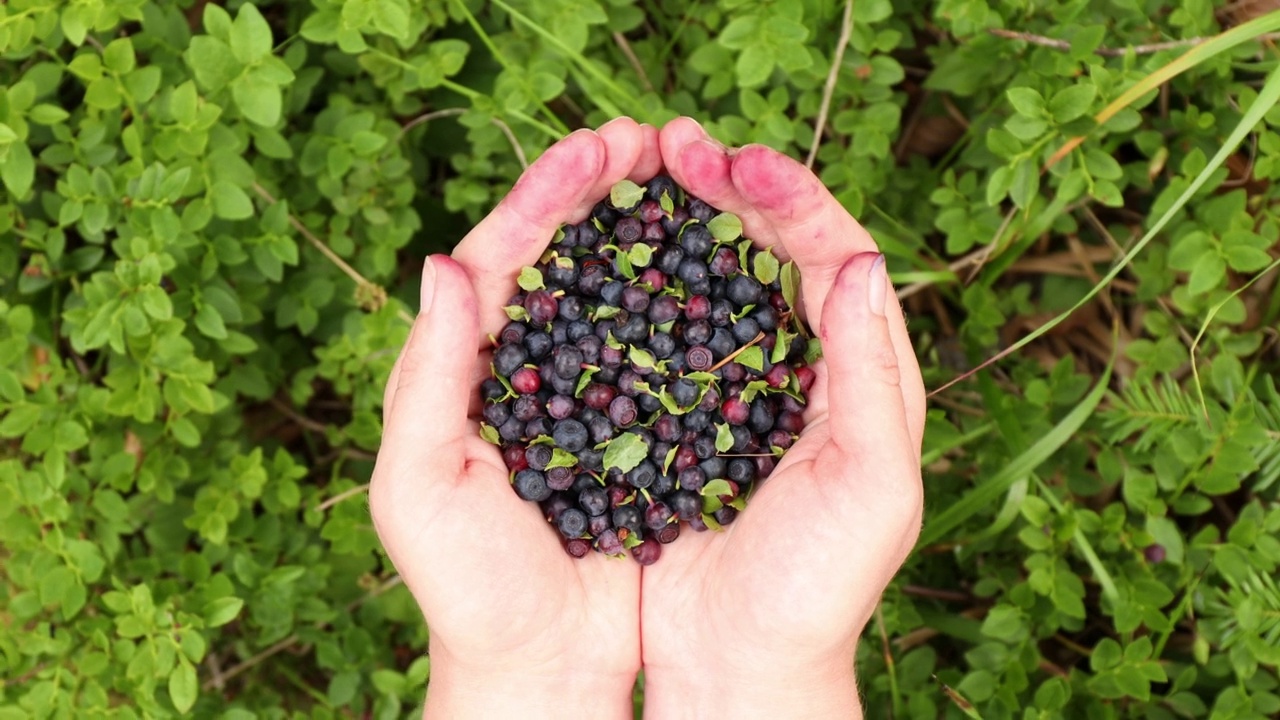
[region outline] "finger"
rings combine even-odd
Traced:
[[[794,159],[764,146],[752,145],[743,148],[733,157],[731,175],[735,187],[771,227],[787,256],[794,259],[806,280],[806,302],[811,321],[816,325],[820,322],[820,313],[825,304],[826,290],[845,261],[855,253],[876,251],[877,247],[869,235],[830,194],[817,177]],[[822,291],[816,296],[809,291],[817,289]]]
[[[820,332],[828,373],[828,392],[831,441],[838,451],[834,461],[844,468],[853,463],[891,481],[901,481],[904,458],[915,462],[902,390],[902,371],[890,334],[886,308],[889,303],[889,285],[883,257],[877,253],[859,253],[843,265],[828,296]]]
[[[456,246],[451,256],[467,273],[474,284],[478,306],[483,309],[482,325],[486,333],[497,333],[508,320],[501,309],[515,290],[513,279],[522,267],[534,264],[548,245],[561,223],[573,216],[595,187],[605,165],[606,148],[599,135],[589,130],[579,130],[557,142],[526,170],[500,204]],[[474,345],[479,333],[469,344]]]
[[[644,184],[662,172],[663,165],[659,143],[659,132],[657,128],[646,123],[639,126],[641,137],[641,151],[634,167],[628,178],[638,184]]]
[[[816,328],[823,324],[822,312],[827,305],[827,295],[837,274],[848,259],[858,253],[877,252],[877,245],[870,235],[829,192],[813,173],[794,159],[764,146],[754,145],[743,148],[732,159],[731,177],[742,198],[757,209],[761,218],[771,226],[780,245],[797,264],[803,278],[802,291],[807,319]],[[890,331],[902,374],[902,386],[913,438],[918,449],[922,437],[926,406],[921,376],[899,304],[892,302],[888,311]]]
[[[402,471],[430,467],[434,476],[457,477],[462,465],[461,441],[467,433],[468,404],[472,393],[473,339],[478,331],[477,299],[465,270],[446,256],[438,255],[427,259],[424,265],[421,308],[400,357],[378,461],[387,458]],[[394,478],[407,477],[418,483],[422,482],[421,472],[393,472],[386,474]]]
[[[728,150],[711,138],[701,126],[691,118],[681,117],[667,124],[660,132],[659,143],[663,160],[671,177],[690,194],[701,199],[719,210],[737,215],[743,221],[744,235],[763,245],[773,244],[777,238],[771,227],[742,196],[733,183],[730,174],[731,161]]]
[[[644,133],[641,126],[630,117],[619,117],[603,125],[596,131],[602,142],[605,153],[605,160],[594,181],[571,216],[561,221],[579,221],[587,217],[594,205],[607,196],[614,185],[624,179],[631,177],[644,150]]]

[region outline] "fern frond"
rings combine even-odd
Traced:
[[[1119,442],[1137,435],[1134,446],[1138,451],[1145,451],[1172,431],[1177,428],[1196,421],[1200,413],[1196,399],[1173,381],[1167,378],[1160,380],[1134,380],[1118,395],[1113,394],[1109,408],[1101,414],[1112,442]]]

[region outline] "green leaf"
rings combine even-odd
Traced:
[[[211,628],[219,627],[228,623],[235,619],[239,614],[244,605],[244,600],[238,597],[230,596],[216,599],[206,604],[202,613],[205,620],[205,626]]]
[[[184,57],[194,73],[198,83],[208,91],[213,92],[225,87],[231,80],[240,74],[241,66],[227,44],[213,37],[202,35],[192,38]]]
[[[577,457],[572,453],[557,447],[553,449],[553,455],[552,460],[547,464],[547,469],[562,467],[572,468],[577,466],[579,462]]]
[[[63,122],[69,118],[69,113],[64,109],[58,106],[50,104],[40,104],[31,108],[28,112],[28,117],[31,121],[41,125],[50,126]]]
[[[214,183],[209,191],[213,204],[214,213],[219,217],[232,220],[246,219],[252,216],[254,212],[253,204],[246,192],[236,185],[226,180],[221,180]]]
[[[1025,87],[1017,87],[1006,90],[1006,95],[1010,103],[1017,113],[1029,118],[1036,118],[1043,114],[1045,109],[1045,102],[1043,96],[1033,88]]]
[[[798,307],[798,294],[800,287],[800,281],[799,270],[793,261],[789,261],[782,265],[780,271],[781,290],[783,297],[789,308],[794,309]]]
[[[8,145],[7,154],[0,156],[0,179],[15,198],[24,198],[31,189],[34,181],[35,169],[34,159],[30,150],[26,143],[18,141]]]
[[[742,234],[743,227],[740,218],[734,214],[725,212],[714,216],[706,225],[716,242],[727,243],[737,240]]]
[[[11,438],[21,437],[31,430],[40,419],[44,410],[43,406],[31,404],[19,404],[12,407],[0,423],[0,437]]]
[[[662,465],[662,473],[666,475],[679,449],[678,445],[673,445],[668,451],[665,456]]]
[[[763,350],[758,344],[747,348],[736,356],[735,361],[745,367],[758,371],[763,370]]]
[[[1069,86],[1055,93],[1048,103],[1048,110],[1056,122],[1064,124],[1082,116],[1088,112],[1097,94],[1097,86],[1091,83],[1083,81],[1075,85]]]
[[[754,274],[757,280],[766,286],[774,282],[779,277],[780,271],[778,260],[772,253],[771,248],[765,248],[756,255],[754,261]]]
[[[104,47],[102,54],[103,65],[111,72],[122,75],[131,72],[136,66],[136,59],[132,40],[127,36],[113,40]]]
[[[643,369],[654,369],[656,361],[654,355],[650,352],[646,350],[632,346],[629,351],[628,357],[630,362]]]
[[[748,403],[752,402],[757,394],[765,390],[769,387],[767,382],[763,380],[756,380],[748,383],[742,391],[740,395],[742,401]]]
[[[255,5],[251,3],[244,3],[240,8],[230,31],[230,46],[233,54],[237,60],[246,65],[252,64],[271,53],[273,41],[271,28]]]
[[[715,445],[717,452],[723,453],[727,452],[733,447],[734,439],[730,426],[726,423],[717,425],[717,431]]]
[[[647,244],[640,242],[632,246],[627,254],[628,259],[631,265],[635,267],[648,267],[652,261],[653,249]]]
[[[535,267],[527,266],[522,268],[518,276],[517,281],[520,288],[527,292],[531,292],[538,290],[545,289],[545,286],[542,272]]]
[[[500,437],[496,428],[484,422],[481,422],[480,427],[480,435],[482,439],[494,445],[501,445]]]
[[[581,397],[585,389],[590,383],[595,373],[599,371],[599,368],[593,367],[586,367],[581,374],[575,389],[575,397]]]
[[[702,486],[704,487],[700,490],[700,494],[705,497],[726,496],[730,496],[733,490],[726,479],[711,479]]]
[[[983,481],[955,502],[940,511],[925,523],[916,546],[922,548],[940,540],[982,510],[993,506],[1013,482],[1028,475],[1071,439],[1092,413],[1106,392],[1111,372],[1109,364],[1092,391],[1082,400],[1051,430],[1038,438],[1034,444],[1003,467],[999,472]]]
[[[199,690],[195,668],[185,656],[179,656],[178,666],[170,672],[168,680],[168,688],[170,697],[178,712],[185,713],[193,707],[198,696]]]
[[[616,468],[625,474],[640,464],[648,455],[649,447],[642,437],[634,433],[626,432],[614,438],[608,442],[604,453],[603,464],[606,469]]]
[[[253,123],[266,127],[271,127],[277,124],[281,116],[282,98],[280,86],[266,79],[260,71],[249,71],[232,81],[231,86],[233,99],[243,115]]]
[[[521,305],[509,305],[503,306],[503,310],[510,320],[520,322],[530,321],[530,317],[525,308]]]
[[[645,189],[630,180],[624,179],[613,186],[610,191],[610,200],[614,207],[620,209],[628,209],[634,207],[640,203],[645,193]]]

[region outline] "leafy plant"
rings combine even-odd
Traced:
[[[257,2],[12,0],[0,6],[0,535],[0,718],[60,715],[401,715],[418,706],[431,673],[425,628],[377,543],[362,496],[379,442],[382,386],[413,315],[419,258],[448,248],[501,197],[526,164],[563,132],[626,113],[653,124],[690,113],[726,144],[761,142],[810,161],[834,195],[871,230],[888,256],[933,399],[925,441],[927,508],[922,545],[888,593],[858,652],[869,717],[1273,717],[1280,709],[1276,566],[1280,559],[1280,399],[1274,385],[1280,119],[1270,3],[1209,3],[769,0],[330,0]]]

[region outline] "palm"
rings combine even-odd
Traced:
[[[499,450],[479,438],[477,384],[489,372],[488,341],[507,322],[501,308],[516,289],[515,278],[521,267],[535,263],[562,222],[582,220],[597,199],[623,178],[646,179],[657,172],[657,130],[622,119],[593,132],[575,133],[552,148],[529,169],[505,200],[458,245],[451,258],[434,258],[425,266],[422,309],[389,381],[384,400],[384,437],[371,487],[371,508],[380,539],[427,617],[434,657],[448,657],[454,666],[471,665],[476,672],[517,670],[534,673],[585,667],[595,675],[633,676],[640,663],[638,620],[639,568],[634,563],[611,561],[598,554],[576,561],[564,551],[538,509],[514,494]]]
[[[687,668],[698,659],[739,655],[743,662],[847,657],[878,596],[914,540],[918,524],[918,451],[923,415],[923,389],[907,343],[901,382],[915,452],[907,449],[901,462],[883,464],[850,452],[849,380],[837,389],[828,381],[828,361],[819,359],[805,414],[807,427],[770,476],[750,495],[748,508],[722,532],[685,533],[665,549],[661,560],[645,570],[642,580],[642,643],[646,668]],[[834,294],[835,277],[850,257],[875,248],[870,239],[802,168],[759,147],[730,159],[704,141],[706,136],[691,122],[677,121],[662,131],[661,145],[666,166],[681,184],[712,204],[741,215],[751,237],[796,260],[802,271],[802,302],[812,328],[822,328],[825,301]],[[843,377],[863,371],[836,357]],[[845,229],[845,237],[822,237]]]
[[[634,616],[617,609],[635,607],[640,575],[632,563],[611,562],[597,554],[576,562],[555,542],[555,533],[529,504],[512,494],[498,450],[478,438],[478,426],[474,431],[463,441],[467,475],[434,497],[430,509],[405,511],[411,516],[388,524],[394,528],[383,535],[384,543],[431,622],[433,644],[458,657],[508,657],[533,665],[582,661],[597,669],[622,673],[633,669],[638,650]],[[622,643],[601,643],[598,638],[622,639]],[[572,651],[573,657],[557,656]]]

